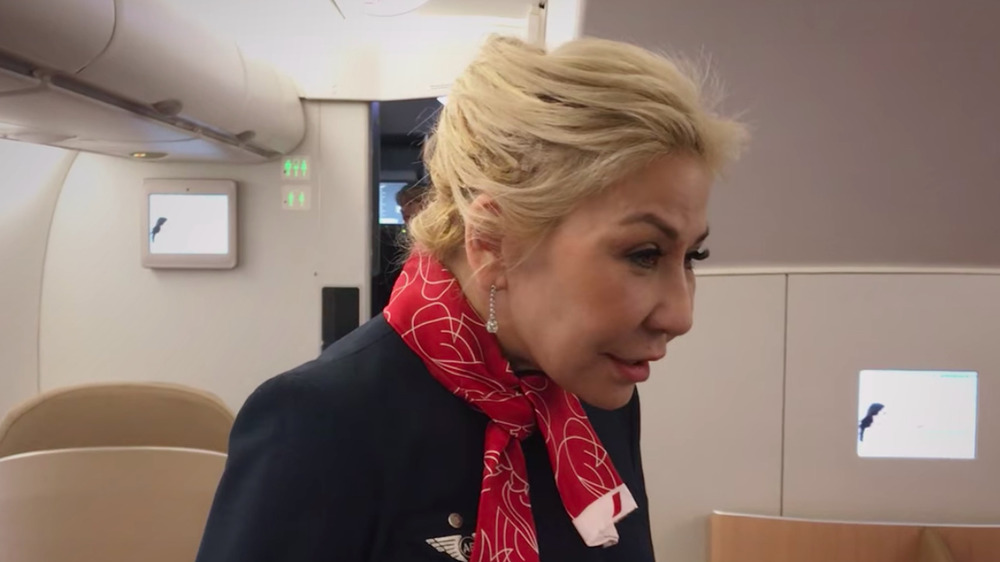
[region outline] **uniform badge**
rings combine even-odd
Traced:
[[[426,539],[427,544],[439,551],[461,562],[468,562],[471,558],[474,536],[453,535],[444,537]]]

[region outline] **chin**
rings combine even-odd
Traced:
[[[616,385],[614,388],[585,393],[578,394],[578,398],[589,405],[604,410],[615,410],[625,407],[632,399],[634,395],[636,386],[635,384],[630,384],[626,385]]]

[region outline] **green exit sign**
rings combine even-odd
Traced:
[[[285,158],[282,166],[282,174],[285,179],[309,179],[312,167],[308,158],[303,157]]]
[[[311,209],[311,186],[299,184],[297,185],[287,185],[282,187],[282,208],[285,210],[298,211],[305,211]]]

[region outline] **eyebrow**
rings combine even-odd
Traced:
[[[679,231],[674,227],[663,220],[658,215],[647,212],[641,212],[629,216],[624,219],[621,224],[626,225],[641,223],[650,224],[659,230],[670,240],[675,243],[681,238]],[[704,242],[710,234],[710,230],[707,228],[695,241],[696,242],[692,245],[696,247]]]

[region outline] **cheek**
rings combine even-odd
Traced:
[[[594,345],[595,329],[600,327],[599,317],[604,314],[594,307],[603,307],[602,303],[590,298],[585,281],[578,276],[559,274],[550,271],[545,275],[525,276],[511,279],[511,286],[516,284],[517,289],[510,292],[510,316],[524,352],[543,369],[551,370],[579,360],[582,353]]]
[[[521,303],[520,309],[525,342],[538,362],[548,363],[549,368],[581,369],[601,358],[601,354],[618,350],[629,336],[638,332],[647,313],[645,304],[649,290],[610,274],[606,268],[605,274],[598,276],[580,276],[576,281],[557,286],[541,287]]]
[[[659,290],[655,277],[638,275],[595,244],[574,244],[563,248],[544,252],[544,259],[530,261],[509,277],[509,314],[522,354],[544,369],[566,373],[587,370],[603,359],[602,354],[612,352],[630,352],[638,346],[628,340],[641,334],[643,321],[650,312]]]

